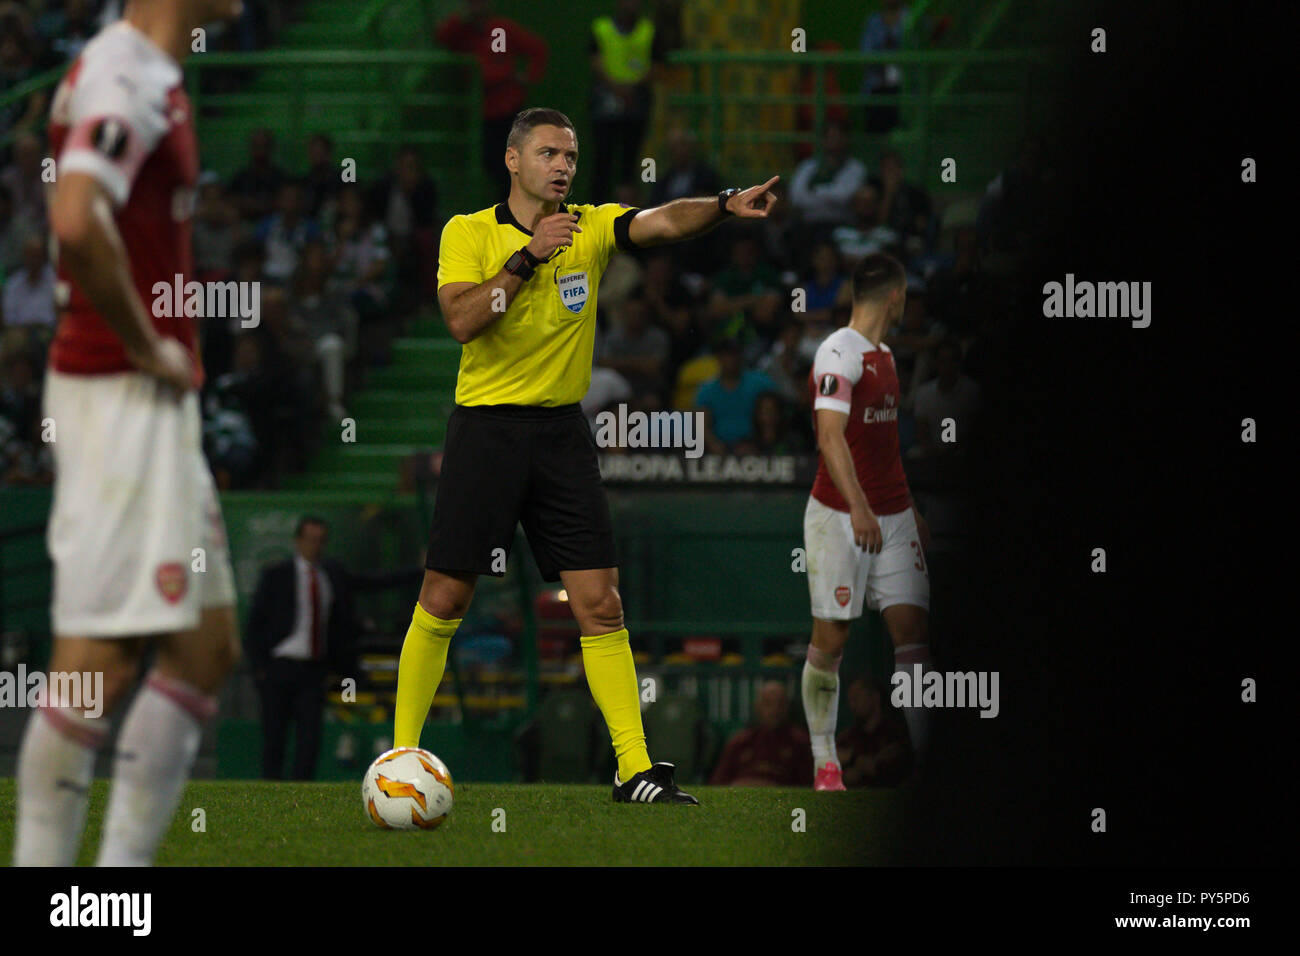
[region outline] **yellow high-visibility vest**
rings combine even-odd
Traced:
[[[643,17],[628,35],[619,31],[611,17],[601,17],[592,22],[592,29],[605,73],[612,81],[631,84],[641,82],[650,72],[654,32],[653,21]]]

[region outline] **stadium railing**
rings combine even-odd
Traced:
[[[276,50],[247,53],[216,52],[192,55],[186,62],[186,86],[194,108],[204,167],[232,173],[245,158],[248,131],[263,125],[274,130],[289,154],[305,155],[306,136],[325,131],[334,139],[338,156],[358,159],[360,181],[372,181],[387,171],[393,150],[402,143],[424,147],[425,158],[441,189],[448,195],[486,195],[486,181],[478,158],[481,153],[482,80],[475,58],[436,50]],[[55,86],[67,70],[61,67],[28,80],[0,96],[0,109]],[[12,142],[14,131],[4,131],[0,147]]]
[[[979,145],[975,170],[963,166],[961,180],[966,183],[972,173],[986,180],[996,173],[996,163],[1004,159],[1005,138],[1034,125],[1038,89],[1053,59],[1043,49],[1008,49],[1000,50],[906,50],[866,53],[860,51],[810,52],[679,50],[668,54],[668,63],[688,69],[688,91],[668,93],[668,106],[687,110],[707,152],[729,170],[761,178],[776,161],[784,169],[787,152],[773,153],[772,148],[820,143],[832,108],[843,107],[850,111],[849,129],[859,128],[859,112],[867,107],[898,106],[901,122],[894,130],[874,137],[858,136],[856,145],[899,148],[912,168],[937,169],[938,160],[952,153],[958,136],[968,159],[972,142]],[[864,71],[869,67],[893,65],[904,71],[901,92],[889,95],[860,93]],[[811,129],[799,129],[796,118],[801,107],[812,110]],[[799,89],[805,71],[811,71],[811,91],[803,94]],[[840,93],[830,93],[832,75]],[[955,90],[960,75],[962,90]]]

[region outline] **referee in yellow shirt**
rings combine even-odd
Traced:
[[[699,803],[675,785],[672,764],[650,762],[641,720],[638,682],[622,610],[609,509],[600,477],[595,442],[578,404],[590,386],[598,284],[615,250],[628,250],[689,239],[731,217],[762,218],[773,208],[775,176],[762,186],[725,190],[716,197],[682,199],[645,211],[616,204],[565,205],[577,170],[578,146],[573,123],[560,111],[533,107],[518,114],[508,135],[504,157],[513,184],[507,201],[472,214],[454,216],[444,227],[439,257],[438,297],[445,322],[462,349],[453,411],[448,424],[423,584],[399,660],[394,746],[415,747],[445,668],[449,644],[472,598],[478,574],[501,574],[520,521],[545,581],[562,581],[580,629],[584,667],[592,695],[607,724],[618,762],[613,791],[615,802]]]

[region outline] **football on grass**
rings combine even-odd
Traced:
[[[362,792],[364,809],[368,819],[378,828],[403,830],[436,828],[445,820],[452,807],[454,788],[450,773],[444,763],[431,752],[417,748],[397,748],[380,755],[368,769],[363,780]]]

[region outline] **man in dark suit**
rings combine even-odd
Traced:
[[[264,568],[252,600],[246,632],[247,652],[262,699],[264,740],[263,776],[268,779],[283,779],[288,730],[292,724],[297,732],[292,779],[313,780],[319,750],[327,673],[352,674],[356,631],[350,575],[339,562],[322,557],[328,539],[329,525],[319,517],[303,516],[296,527],[293,557]]]

